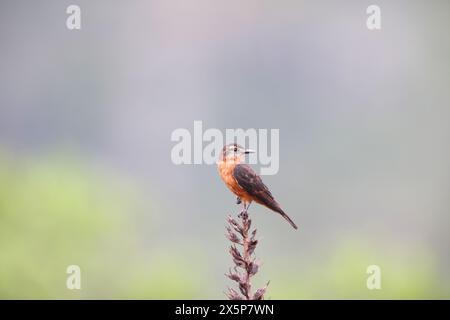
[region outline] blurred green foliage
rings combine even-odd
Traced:
[[[355,240],[338,244],[333,249],[333,254],[320,263],[316,261],[306,261],[304,270],[298,272],[291,270],[277,275],[281,285],[275,283],[271,284],[271,290],[269,295],[276,299],[421,299],[444,299],[449,297],[449,292],[444,283],[438,279],[439,275],[430,255],[426,255],[420,250],[410,258],[405,258],[404,252],[377,250],[372,246],[360,244]],[[369,265],[376,265],[380,267],[381,273],[381,289],[368,289],[366,284],[369,275],[366,271]],[[287,261],[281,261],[281,264],[289,265]]]
[[[157,245],[143,246],[137,236],[132,221],[141,221],[137,212],[144,211],[146,218],[156,215],[155,209],[148,208],[139,197],[139,192],[123,179],[94,171],[72,156],[58,156],[27,161],[18,160],[4,154],[0,154],[0,298],[151,298],[196,297],[202,282],[189,274],[192,267],[186,266],[188,260],[181,260],[178,255],[161,254]],[[66,285],[66,267],[72,264],[81,266],[82,290],[67,290]],[[152,232],[156,226],[146,225],[148,232]]]

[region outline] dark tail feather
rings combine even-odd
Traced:
[[[285,219],[289,222],[294,229],[298,229],[297,225],[293,222],[291,218],[285,213],[284,212],[284,211],[280,209],[275,211],[277,212]]]
[[[285,219],[289,222],[294,229],[298,229],[297,225],[293,222],[289,216],[283,211],[278,203],[278,202],[275,201],[271,195],[269,195],[271,196],[265,199],[267,201],[263,201],[259,202],[261,203],[270,209],[278,213]]]

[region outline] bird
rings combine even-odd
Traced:
[[[274,198],[272,194],[262,180],[248,164],[243,163],[246,154],[254,153],[254,150],[244,148],[236,143],[224,145],[217,164],[219,175],[231,192],[237,196],[237,204],[243,203],[243,209],[241,213],[246,213],[250,205],[253,201],[266,207],[279,214],[290,223],[294,229],[298,229],[297,225],[291,219],[281,208],[279,204]]]

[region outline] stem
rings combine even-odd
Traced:
[[[227,238],[233,243],[230,248],[230,253],[235,264],[234,271],[230,270],[227,276],[238,284],[240,293],[233,289],[229,288],[227,295],[231,300],[262,300],[268,284],[265,287],[258,289],[253,295],[251,291],[251,279],[258,271],[260,264],[253,256],[258,240],[255,239],[256,233],[256,229],[250,233],[251,221],[246,211],[237,215],[241,219],[240,223],[230,216],[228,218],[229,227],[227,227]],[[237,248],[237,244],[242,246],[242,255]],[[242,273],[237,270],[242,268]]]
[[[251,284],[250,279],[252,275],[250,274],[249,270],[251,267],[251,258],[249,252],[249,236],[248,238],[249,225],[248,214],[243,212],[240,216],[242,220],[242,225],[244,226],[243,231],[243,251],[245,267],[245,282],[246,292],[245,297],[246,295],[247,300],[250,300],[251,294]]]

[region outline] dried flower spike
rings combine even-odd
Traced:
[[[253,257],[254,252],[258,243],[256,236],[256,228],[250,233],[251,221],[248,216],[247,212],[243,212],[238,215],[240,223],[230,215],[227,219],[228,224],[226,236],[232,243],[229,250],[235,265],[232,271],[231,268],[226,276],[237,283],[240,292],[228,287],[227,297],[231,300],[263,300],[268,284],[262,288],[256,290],[254,294],[252,294],[251,287],[251,279],[258,271],[261,263]],[[237,245],[242,246],[242,253],[238,250]]]

